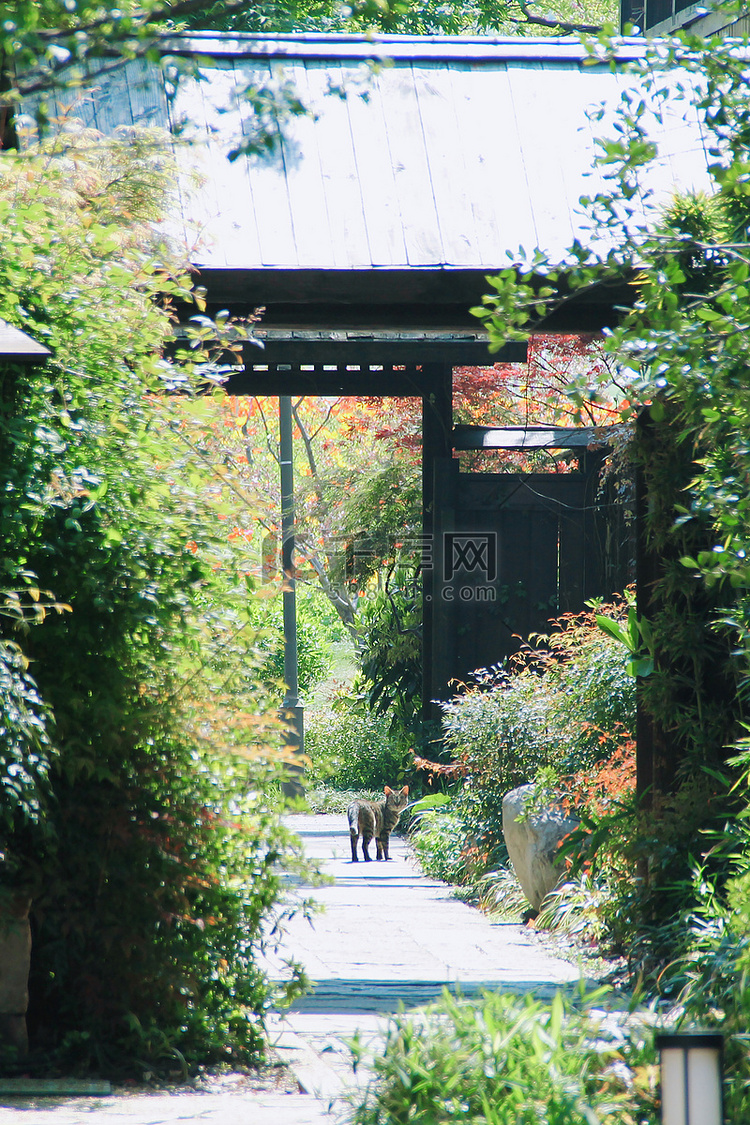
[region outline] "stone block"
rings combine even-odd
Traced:
[[[538,911],[544,899],[558,884],[564,872],[557,855],[558,846],[562,839],[577,827],[579,822],[554,803],[524,813],[533,793],[533,786],[525,785],[510,791],[503,799],[503,832],[510,860],[524,892],[534,910]]]

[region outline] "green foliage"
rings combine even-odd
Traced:
[[[360,0],[351,6],[343,7],[328,0],[301,0],[285,5],[275,0],[265,0],[251,8],[243,4],[239,11],[233,10],[224,2],[207,4],[205,12],[189,17],[192,26],[248,31],[372,31],[400,35],[469,34],[539,34],[539,28],[559,34],[618,20],[618,12],[605,0],[590,0],[584,5],[564,0],[558,3],[535,7],[533,12],[526,6],[513,0],[474,0],[469,4],[426,2],[418,5],[402,0],[379,3],[374,0]]]
[[[423,814],[416,819],[411,835],[411,841],[422,871],[429,877],[460,886],[471,883],[476,873],[467,863],[466,844],[466,820],[448,807]]]
[[[308,777],[310,786],[324,784],[342,790],[371,790],[381,792],[386,784],[399,787],[409,780],[411,762],[410,753],[401,735],[394,734],[386,717],[372,712],[356,700],[341,696],[332,706],[318,708],[308,716],[305,734],[305,750],[310,759]]]
[[[4,744],[0,757],[4,891],[19,887],[33,894],[34,952],[29,1029],[39,1063],[114,1070],[121,1066],[255,1060],[262,1048],[264,1015],[275,991],[254,963],[280,892],[283,863],[294,859],[294,845],[279,825],[276,804],[284,733],[266,713],[241,585],[224,529],[207,499],[207,480],[183,472],[179,405],[161,391],[190,382],[190,368],[180,370],[161,357],[171,333],[170,295],[188,296],[187,281],[150,226],[156,197],[172,183],[172,163],[159,135],[135,131],[105,140],[81,130],[0,162],[0,212],[6,237],[0,250],[0,316],[46,344],[54,356],[44,370],[3,369],[0,459],[0,575]],[[14,819],[7,816],[9,792],[23,800]]]
[[[421,706],[422,672],[422,633],[421,582],[413,571],[390,569],[384,589],[365,603],[360,612],[362,641],[361,672],[369,706],[378,715],[390,714],[393,729],[400,728],[405,732],[414,729]]]
[[[283,877],[277,862],[294,854],[292,842],[279,826],[274,805],[259,793],[243,799],[241,789],[261,783],[263,774],[216,761],[215,754],[162,739],[156,745],[130,752],[122,764],[98,762],[108,778],[53,778],[54,790],[62,815],[53,820],[59,846],[43,867],[43,884],[34,901],[35,955],[30,981],[31,1001],[29,1020],[35,1059],[79,1070],[91,1069],[111,1073],[139,1066],[159,1072],[211,1063],[249,1064],[263,1055],[265,1012],[283,999],[284,988],[274,989],[257,965],[264,919],[276,913]]]
[[[664,968],[659,982],[662,992],[672,1000],[679,1023],[686,1026],[694,1025],[720,1030],[724,1036],[725,1115],[727,1121],[744,1121],[750,1113],[750,1055],[748,1051],[748,1030],[750,1015],[750,870],[747,810],[737,821],[727,823],[711,834],[712,847],[723,854],[728,864],[729,878],[720,882],[712,873],[712,865],[696,860],[692,872],[693,882],[690,908],[681,913],[670,946],[679,954]],[[732,763],[739,772],[738,786],[746,802],[750,761],[746,745]]]
[[[656,1122],[654,1053],[651,1033],[597,1016],[591,1008],[607,1005],[603,993],[592,993],[579,1008],[558,994],[549,1006],[530,996],[523,999],[487,992],[479,1002],[452,998],[446,991],[441,1001],[416,1018],[403,1014],[390,1019],[382,1049],[371,1061],[376,1079],[362,1094],[353,1095],[355,1125],[397,1125],[421,1121],[437,1125],[458,1120],[498,1125],[530,1125],[542,1121],[557,1125],[578,1125],[583,1121],[611,1125]],[[368,1056],[363,1046],[355,1042],[353,1049],[355,1066]]]
[[[383,467],[379,466],[371,474],[360,474],[356,486],[347,499],[343,515],[343,533],[353,541],[355,554],[355,578],[360,586],[365,586],[368,579],[389,567],[399,566],[399,572],[394,577],[394,584],[398,587],[408,580],[406,573],[409,557],[415,555],[421,531],[422,509],[422,497],[419,465],[415,458],[399,457]],[[409,549],[410,539],[413,546]]]
[[[331,642],[341,636],[339,625],[333,622],[328,614],[321,615],[318,611],[319,598],[314,591],[297,588],[297,640],[298,684],[301,694],[309,692],[327,675],[331,667]],[[270,603],[257,599],[251,605],[249,615],[256,633],[256,646],[263,659],[262,675],[271,690],[278,689],[284,680],[284,650],[283,609],[280,596],[275,596]]]
[[[727,782],[726,760],[745,730],[750,672],[750,510],[746,485],[750,468],[750,400],[747,377],[747,333],[750,316],[749,200],[746,185],[750,161],[750,120],[743,58],[719,38],[707,39],[685,32],[645,54],[637,91],[625,95],[615,135],[603,141],[601,163],[608,176],[607,188],[585,203],[608,248],[601,256],[581,244],[573,246],[564,272],[542,255],[497,277],[483,309],[494,341],[521,337],[570,294],[600,284],[630,283],[634,301],[604,345],[618,367],[624,420],[639,416],[633,439],[633,459],[643,474],[645,544],[653,559],[653,573],[646,576],[639,620],[648,619],[649,635],[641,634],[634,656],[649,673],[640,683],[644,722],[650,722],[655,744],[653,774],[640,777],[645,802],[631,825],[630,857],[638,861],[639,879],[628,902],[622,898],[619,922],[668,959],[672,942],[680,948],[680,927],[673,924],[698,901],[694,871],[700,869],[719,894],[728,869],[723,849],[709,846],[717,829],[744,807]],[[677,197],[658,217],[643,211],[644,172],[659,158],[658,121],[660,106],[671,113],[680,104],[700,120],[710,158],[708,194]],[[602,391],[582,380],[571,384],[570,394],[581,406]],[[601,41],[594,49],[607,51],[611,46]]]
[[[480,675],[478,682],[442,706],[444,740],[456,763],[454,813],[463,822],[463,841],[454,862],[456,872],[464,871],[462,882],[474,882],[484,873],[508,862],[502,832],[502,801],[508,790],[535,780],[546,769],[558,778],[592,768],[611,753],[624,732],[635,727],[635,684],[628,672],[620,644],[597,626],[597,614],[614,622],[628,614],[627,604],[618,603],[562,618],[548,636],[534,638],[537,647],[525,646],[504,673]],[[417,845],[425,856],[444,847],[439,842],[442,814],[437,812],[432,821],[427,839]],[[457,826],[444,821],[453,846]]]
[[[26,662],[17,646],[0,640],[0,699],[2,706],[0,713],[0,884],[8,888],[21,877],[24,881],[34,881],[31,872],[14,870],[14,858],[8,845],[13,836],[28,836],[27,849],[33,840],[41,850],[47,830],[45,815],[49,792],[49,769],[54,752],[48,731],[49,714],[39,694],[38,688],[26,670]]]

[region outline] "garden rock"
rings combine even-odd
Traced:
[[[544,899],[558,884],[563,873],[556,855],[560,841],[580,824],[560,806],[554,803],[531,810],[524,816],[524,811],[533,794],[534,786],[525,785],[508,792],[503,799],[503,832],[510,860],[524,892],[534,910],[539,910]]]

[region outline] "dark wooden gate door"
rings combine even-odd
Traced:
[[[464,682],[474,670],[495,666],[520,647],[520,639],[534,632],[548,632],[550,619],[567,612],[583,610],[587,599],[623,589],[626,579],[618,552],[612,550],[611,507],[599,493],[600,456],[587,454],[581,460],[581,471],[556,474],[461,474],[457,459],[439,459],[434,462],[433,531],[425,558],[425,598],[431,610],[430,680],[433,699],[449,696],[452,681]]]

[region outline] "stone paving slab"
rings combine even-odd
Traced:
[[[334,881],[331,885],[313,888],[289,884],[289,898],[314,897],[323,909],[309,923],[301,914],[292,919],[279,952],[267,960],[268,971],[283,976],[283,960],[292,957],[303,964],[315,988],[272,1024],[271,1037],[278,1055],[289,1064],[299,1084],[300,1093],[278,1093],[239,1087],[225,1092],[122,1093],[96,1098],[0,1099],[0,1123],[20,1125],[176,1125],[182,1123],[214,1125],[335,1125],[342,1115],[347,1089],[356,1084],[348,1043],[356,1033],[374,1048],[382,1040],[389,1012],[415,1009],[439,997],[445,987],[468,996],[495,989],[548,996],[579,981],[577,966],[547,953],[523,926],[496,923],[454,898],[449,887],[421,876],[403,839],[391,838],[391,862],[352,863],[346,817],[301,815],[288,818],[289,827],[302,837],[306,852]]]
[[[404,840],[392,836],[390,862],[352,863],[346,816],[289,816],[287,825],[304,839],[305,851],[334,882],[326,887],[295,889],[300,898],[311,894],[324,910],[308,921],[299,914],[292,919],[276,960],[277,972],[286,956],[301,961],[314,984],[311,993],[296,1000],[279,1025],[278,1047],[306,1090],[316,1094],[334,1116],[341,1110],[346,1089],[355,1083],[347,1043],[356,1034],[375,1047],[382,1040],[388,1014],[418,1008],[441,997],[444,989],[467,996],[478,996],[482,991],[499,990],[550,998],[558,988],[576,986],[581,976],[576,965],[547,953],[525,926],[496,922],[458,900],[447,885],[422,877]],[[273,974],[274,958],[268,960]]]
[[[303,838],[306,851],[334,881],[330,886],[297,889],[300,896],[311,894],[324,909],[310,921],[298,914],[289,925],[275,970],[280,976],[282,958],[292,956],[302,962],[316,986],[313,996],[299,1000],[297,1006],[310,1011],[316,997],[337,996],[342,1004],[368,992],[379,998],[393,994],[386,1004],[377,1003],[377,1010],[387,1010],[388,1004],[425,1002],[417,986],[419,982],[440,992],[445,984],[495,988],[548,993],[557,986],[579,981],[578,967],[545,951],[533,934],[520,924],[496,922],[456,898],[449,886],[421,876],[404,839],[391,838],[391,861],[353,864],[350,853],[346,816],[297,816],[288,818],[289,827]]]
[[[311,1095],[219,1094],[187,1093],[160,1093],[140,1095],[118,1094],[103,1098],[50,1099],[43,1102],[21,1099],[0,1104],[0,1122],[18,1125],[177,1125],[184,1122],[206,1125],[315,1125],[319,1122],[331,1123],[331,1119],[323,1102]]]

